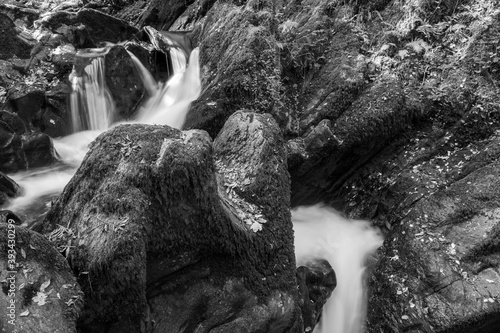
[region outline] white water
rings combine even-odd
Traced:
[[[381,246],[383,240],[381,234],[370,226],[368,221],[346,219],[334,210],[321,205],[308,207],[300,207],[292,212],[292,217],[295,234],[295,250],[298,266],[303,265],[313,258],[322,258],[327,260],[335,271],[337,279],[337,286],[324,308],[322,318],[319,325],[315,328],[314,333],[362,333],[366,314],[366,299],[364,281],[365,263],[368,255],[375,252],[377,248]]]
[[[85,69],[85,74],[83,78],[72,77],[73,86],[74,90],[70,97],[75,126],[79,131],[65,137],[54,139],[53,143],[61,161],[67,166],[64,170],[60,168],[46,168],[9,175],[21,186],[22,191],[20,196],[10,201],[3,209],[7,209],[17,212],[25,212],[44,197],[57,194],[61,192],[74,174],[86,155],[89,145],[96,137],[107,129],[118,124],[109,124],[109,120],[114,110],[114,103],[104,83],[104,62],[102,57],[96,57]],[[175,73],[167,83],[156,83],[152,76],[136,57],[131,58],[137,66],[150,97],[144,104],[135,120],[130,122],[166,125],[180,129],[183,124],[191,102],[198,98],[201,88],[199,72],[199,50],[196,49],[191,53],[188,66],[184,65],[184,71]],[[183,58],[174,61],[187,63],[184,54],[176,52],[171,55],[173,58],[179,56]],[[90,130],[81,130],[87,128],[86,124],[90,125]]]
[[[72,87],[72,92],[70,96],[70,100],[72,124],[73,131],[77,132],[85,130],[104,130],[108,128],[110,124],[110,118],[114,111],[114,101],[105,83],[105,77],[104,56],[98,56],[92,60],[90,64],[84,68],[84,75],[80,77],[72,73],[71,77]]]

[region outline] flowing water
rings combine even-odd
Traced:
[[[315,328],[314,333],[362,333],[366,310],[366,298],[364,284],[366,258],[382,245],[383,240],[381,234],[370,226],[370,223],[366,221],[346,219],[334,210],[321,205],[308,207],[300,207],[292,211],[292,217],[295,234],[295,249],[298,266],[303,265],[312,259],[317,258],[326,259],[335,271],[337,279],[337,286],[324,308],[320,324]]]
[[[39,210],[42,202],[50,202],[51,198],[61,193],[64,188],[76,171],[86,154],[90,143],[100,134],[106,130],[118,124],[110,124],[109,119],[113,117],[114,103],[105,83],[104,56],[107,49],[92,49],[92,55],[96,55],[85,68],[81,77],[71,74],[71,80],[73,89],[70,96],[71,116],[75,133],[62,138],[53,139],[54,146],[63,165],[55,167],[25,171],[10,175],[22,188],[21,195],[10,201],[3,209],[11,210],[19,214],[24,219],[28,218],[29,212]],[[187,67],[187,59],[182,51],[171,52],[172,62],[177,64],[184,62],[184,66],[178,65],[174,67],[174,73],[167,83],[157,83],[152,76],[136,57],[132,57],[150,97],[145,102],[135,119],[129,122],[135,122],[166,125],[181,129],[191,102],[197,98],[201,90],[199,70],[199,49],[194,49],[191,53]]]
[[[382,240],[379,234],[369,226],[369,222],[348,220],[337,213],[323,206],[300,207],[292,212],[295,234],[297,264],[301,265],[314,258],[323,258],[328,260],[336,272],[337,280],[337,287],[325,307],[320,325],[315,329],[315,333],[362,333],[365,311],[363,277],[366,257],[381,245]],[[81,77],[72,74],[71,80],[73,91],[70,97],[73,124],[75,133],[62,138],[54,139],[54,146],[60,157],[61,165],[18,173],[10,176],[22,187],[22,194],[9,202],[5,209],[9,209],[21,215],[35,205],[39,208],[63,190],[83,160],[90,144],[99,134],[117,124],[110,124],[114,110],[114,103],[105,85],[103,50],[98,50],[101,54],[93,59],[85,69]],[[168,125],[180,129],[184,122],[190,103],[199,96],[201,89],[198,58],[200,53],[197,48],[191,52],[187,67],[185,55],[181,50],[173,49],[171,55],[174,73],[167,83],[156,82],[151,74],[133,54],[129,53],[140,74],[141,79],[150,97],[142,106],[133,122]]]

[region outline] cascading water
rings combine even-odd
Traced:
[[[325,307],[320,325],[315,329],[315,333],[361,333],[364,316],[363,272],[366,257],[381,245],[381,237],[377,232],[370,228],[367,222],[346,220],[336,213],[321,206],[300,208],[292,212],[294,224],[297,262],[299,266],[312,258],[326,258],[337,272],[337,287]],[[61,192],[78,168],[87,152],[89,143],[110,126],[109,120],[114,108],[114,104],[105,84],[104,77],[104,59],[102,55],[94,58],[86,68],[82,77],[73,76],[72,81],[74,90],[71,96],[71,105],[76,133],[54,140],[54,145],[65,165],[64,168],[50,168],[20,173],[11,177],[22,186],[24,194],[10,202],[6,208],[20,213],[35,202],[43,203],[42,197],[53,196]],[[181,50],[172,48],[171,56],[174,74],[167,83],[157,83],[143,65],[133,54],[129,53],[139,71],[143,82],[150,97],[141,108],[134,122],[169,125],[180,129],[184,122],[190,103],[198,97],[201,91],[199,64],[199,50],[195,49],[191,52],[187,68],[185,54]]]
[[[20,213],[24,213],[34,206],[40,198],[54,196],[61,192],[74,174],[86,155],[90,143],[101,133],[110,127],[109,120],[114,110],[114,103],[106,87],[104,80],[104,59],[101,55],[107,51],[103,49],[94,49],[92,55],[98,54],[85,69],[82,77],[73,76],[72,81],[74,89],[70,97],[71,101],[72,114],[78,131],[65,137],[52,140],[60,158],[66,167],[48,168],[18,173],[10,176],[23,188],[21,195],[10,201],[5,208]],[[184,70],[175,73],[167,83],[156,83],[152,76],[137,58],[132,57],[141,74],[141,78],[150,96],[141,109],[136,119],[130,122],[167,125],[181,129],[191,102],[197,98],[201,90],[199,71],[199,49],[194,49],[191,53],[188,66],[184,65]],[[186,62],[184,52],[172,52],[176,62]],[[173,68],[181,69],[182,65]]]
[[[366,258],[382,245],[382,236],[365,221],[346,219],[332,209],[319,205],[308,207],[301,207],[291,211],[295,234],[295,249],[298,266],[306,264],[310,260],[316,258],[326,259],[335,271],[337,279],[337,286],[324,308],[320,324],[315,328],[314,333],[362,333],[366,310],[366,297],[363,284]]]
[[[104,130],[108,128],[110,124],[110,118],[114,111],[114,103],[105,83],[105,77],[104,56],[99,56],[91,60],[90,64],[84,68],[84,75],[78,76],[73,73],[71,74],[72,91],[70,98],[71,109],[70,107],[73,132],[77,132],[85,130]]]

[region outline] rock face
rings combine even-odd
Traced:
[[[20,34],[13,21],[6,15],[0,12],[0,59],[4,60],[12,58],[12,56],[16,55],[22,58],[29,58],[31,49],[34,45],[22,35]]]
[[[83,9],[75,13],[63,11],[56,11],[38,21],[38,24],[52,30],[52,31],[61,33],[67,38],[69,42],[73,44],[78,48],[95,47],[102,42],[108,42],[117,43],[129,39],[133,34],[137,33],[137,29],[129,25],[125,22],[99,11],[92,9]]]
[[[46,238],[37,233],[9,223],[0,223],[0,262],[2,269],[0,273],[0,279],[3,291],[0,295],[0,305],[4,310],[0,312],[0,321],[3,325],[2,329],[12,333],[14,329],[19,332],[56,333],[76,333],[76,320],[80,313],[83,302],[83,295],[64,257],[55,250]]]
[[[130,56],[123,46],[116,46],[111,48],[105,57],[105,68],[106,84],[115,102],[117,111],[116,120],[130,119],[139,106],[139,104],[143,99],[146,93],[145,89],[140,76]]]
[[[4,173],[0,172],[0,205],[1,205],[5,202],[6,202],[9,197],[11,198],[16,196],[19,190],[19,187],[16,182],[6,175]]]
[[[68,259],[86,295],[85,312],[80,325],[86,332],[170,332],[191,331],[203,327],[214,332],[260,332],[265,330],[275,332],[303,332],[302,316],[298,299],[293,248],[293,235],[289,207],[290,180],[286,168],[286,155],[280,132],[274,120],[269,116],[252,113],[238,112],[231,117],[213,144],[205,132],[196,130],[183,132],[164,126],[123,125],[104,133],[93,143],[90,151],[76,174],[47,216],[42,232],[50,232],[58,225],[67,225],[77,237],[66,240],[73,246],[69,251]],[[317,299],[319,305],[325,299]]]

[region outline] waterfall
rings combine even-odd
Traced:
[[[71,76],[72,90],[70,97],[70,108],[73,132],[78,132],[84,130],[104,130],[108,128],[110,124],[110,118],[114,111],[114,103],[105,83],[105,76],[104,57],[99,56],[91,60],[90,64],[85,67],[84,72],[82,76],[78,76],[73,72]]]
[[[181,67],[174,65],[174,73],[168,82],[159,85],[150,97],[140,109],[136,118],[136,122],[148,124],[165,124],[179,129],[183,126],[190,104],[197,99],[201,91],[199,60],[199,49],[197,48],[191,52],[188,64]],[[182,61],[185,65],[185,57],[183,52],[177,49],[171,48],[180,51],[171,53],[173,63]],[[139,72],[147,72],[147,69],[139,62],[134,62],[138,68]]]
[[[73,89],[70,97],[71,105],[71,113],[76,132],[65,137],[53,139],[54,146],[61,160],[66,166],[63,170],[51,168],[40,169],[35,172],[29,171],[10,175],[23,189],[21,195],[11,200],[2,208],[12,210],[22,214],[28,211],[44,198],[52,197],[60,193],[79,167],[88,150],[88,146],[100,133],[117,124],[110,124],[109,120],[114,111],[114,104],[105,84],[104,71],[104,58],[101,56],[107,52],[106,48],[92,50],[93,61],[85,68],[83,77],[79,77],[72,73],[71,78]],[[156,83],[151,74],[136,57],[131,55],[133,61],[139,70],[141,79],[150,96],[142,106],[136,119],[129,122],[167,125],[180,129],[183,124],[190,105],[199,95],[201,89],[199,63],[199,51],[196,47],[191,53],[188,65],[174,67],[181,71],[176,73],[165,83]],[[176,62],[186,61],[184,53],[173,52],[173,57]]]
[[[383,240],[379,232],[371,227],[368,221],[346,219],[334,210],[321,205],[307,207],[301,207],[291,211],[295,234],[295,251],[298,266],[303,265],[313,258],[322,258],[328,260],[335,271],[337,279],[337,286],[332,295],[323,309],[323,314],[319,325],[315,328],[314,333],[362,333],[366,314],[366,295],[364,285],[365,262],[368,256],[381,246]]]

